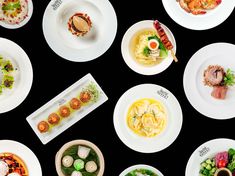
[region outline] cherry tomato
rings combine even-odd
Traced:
[[[220,160],[218,163],[218,167],[221,168],[226,167],[226,161],[224,160]]]

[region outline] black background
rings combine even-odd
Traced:
[[[230,138],[235,138],[234,133],[234,119],[223,121],[210,119],[198,113],[189,103],[184,93],[183,86],[183,74],[186,64],[192,55],[199,49],[208,44],[216,42],[222,42],[235,43],[234,27],[235,13],[232,13],[226,21],[217,27],[204,31],[195,31],[184,28],[175,23],[167,14],[160,0],[137,1],[133,1],[115,0],[111,0],[117,15],[118,21],[118,31],[114,42],[108,51],[99,58],[90,62],[82,63],[76,63],[65,60],[56,55],[49,47],[44,38],[42,30],[42,17],[49,0],[34,0],[34,10],[32,18],[24,27],[14,30],[7,29],[0,27],[0,37],[8,38],[21,46],[28,55],[32,63],[34,76],[32,88],[28,96],[22,104],[13,110],[4,114],[0,114],[0,139],[8,139],[18,141],[28,146],[37,156],[41,164],[43,176],[52,176],[56,175],[55,164],[54,158],[56,153],[63,144],[74,139],[86,139],[96,144],[102,151],[104,155],[106,163],[104,176],[117,176],[126,168],[132,165],[139,164],[146,164],[151,165],[159,169],[165,176],[170,175],[184,175],[187,162],[192,152],[201,144],[211,139],[223,137]],[[152,83],[160,85],[168,89],[176,96],[180,103],[183,111],[183,124],[181,132],[177,139],[171,146],[164,150],[153,154],[144,154],[136,152],[126,147],[120,140],[116,134],[113,124],[113,111],[116,103],[120,96],[128,89],[134,86],[143,83]],[[26,121],[26,117],[71,85],[87,73],[91,73],[103,89],[109,98],[107,102],[101,106],[64,132],[46,145],[42,144]],[[166,70],[158,75],[150,76],[144,76],[136,73],[127,66],[122,58],[120,46],[122,38],[125,32],[130,26],[139,21],[150,19],[157,19],[166,25],[173,33],[176,38],[178,63],[174,63]]]

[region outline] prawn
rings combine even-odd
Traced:
[[[202,8],[208,10],[214,9],[215,8],[220,4],[221,4],[222,0],[201,0]]]
[[[183,9],[187,12],[190,13],[191,11],[188,6],[188,3],[192,1],[190,0],[179,0],[179,3],[182,9]]]
[[[193,0],[189,3],[188,4],[188,8],[189,8],[191,13],[195,15],[204,14],[207,12],[205,10],[201,10],[203,9],[202,6],[202,0]]]

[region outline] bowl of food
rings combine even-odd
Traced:
[[[129,67],[134,71],[140,74],[147,75],[152,75],[157,74],[167,69],[171,64],[174,59],[177,63],[177,59],[175,55],[176,51],[176,42],[174,36],[170,30],[163,24],[158,21],[148,20],[144,20],[146,21],[141,21],[131,26],[126,32],[122,40],[121,49],[122,55],[124,60]]]
[[[56,170],[58,175],[61,176],[82,176],[86,175],[95,176],[102,176],[104,172],[104,168],[105,164],[104,162],[104,158],[100,150],[97,146],[90,142],[85,140],[74,140],[63,145],[60,149],[56,155],[55,160]]]
[[[128,168],[123,171],[119,176],[130,176],[128,175],[135,176],[140,176],[144,175],[145,176],[145,175],[152,176],[163,176],[163,175],[160,171],[153,167],[152,166],[140,164],[141,165],[135,165]]]

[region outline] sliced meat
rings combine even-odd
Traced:
[[[212,90],[211,96],[217,99],[225,99],[227,93],[228,87],[226,86],[214,86],[213,88],[213,92]]]
[[[210,65],[204,72],[204,84],[211,87],[215,86],[219,86],[222,85],[225,74],[225,73],[224,69],[220,66],[218,65]]]

